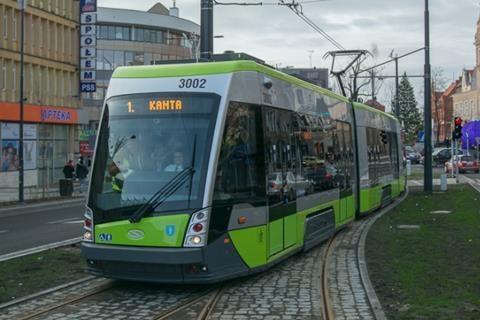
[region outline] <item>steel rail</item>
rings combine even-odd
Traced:
[[[198,294],[194,294],[186,300],[154,316],[151,320],[164,320],[169,318],[178,314],[182,311],[194,305],[203,300],[210,294],[214,292],[215,297],[223,287],[214,286],[214,287],[202,291]],[[209,301],[210,303],[210,298]]]
[[[44,307],[41,307],[35,311],[24,315],[17,316],[15,319],[18,320],[27,320],[32,319],[55,310],[71,304],[106,291],[110,289],[115,285],[115,281],[109,281],[109,282],[101,285],[96,288],[88,290],[82,294],[76,296],[72,298],[65,300],[61,302],[51,304]]]
[[[334,242],[338,232],[328,241],[328,242],[322,258],[321,275],[320,281],[321,281],[322,305],[323,320],[334,320],[335,317],[329,292],[328,279],[328,269],[330,258],[330,254],[333,247]]]

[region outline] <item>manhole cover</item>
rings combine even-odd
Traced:
[[[400,229],[419,229],[420,227],[420,225],[397,225],[397,228]]]
[[[429,213],[434,214],[450,214],[451,212],[452,211],[444,210],[435,210],[437,211],[432,211]]]

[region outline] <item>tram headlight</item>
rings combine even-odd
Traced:
[[[199,236],[195,236],[192,238],[192,242],[195,244],[200,244],[202,240],[203,239]]]
[[[84,223],[83,228],[84,232],[83,237],[83,241],[93,242],[93,227],[94,229],[93,220],[93,213],[91,209],[87,207],[86,208],[84,216]]]
[[[86,241],[91,241],[93,240],[92,233],[89,231],[85,231],[83,235],[83,240]]]
[[[201,247],[207,244],[207,234],[209,218],[210,213],[210,209],[203,209],[194,213],[193,213],[190,219],[187,229],[184,245],[184,247]]]

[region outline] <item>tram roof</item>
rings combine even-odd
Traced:
[[[238,60],[234,61],[214,62],[171,64],[143,66],[138,66],[118,67],[114,72],[111,78],[158,78],[167,77],[196,76],[222,74],[245,71],[252,71],[261,73],[296,85],[345,102],[349,102],[348,98],[336,94],[328,90],[310,83],[255,62],[247,60]]]
[[[393,115],[374,108],[365,104],[356,102],[353,102],[353,107],[357,109],[363,109],[367,111],[379,114],[383,116],[388,117],[398,122],[398,119]]]

